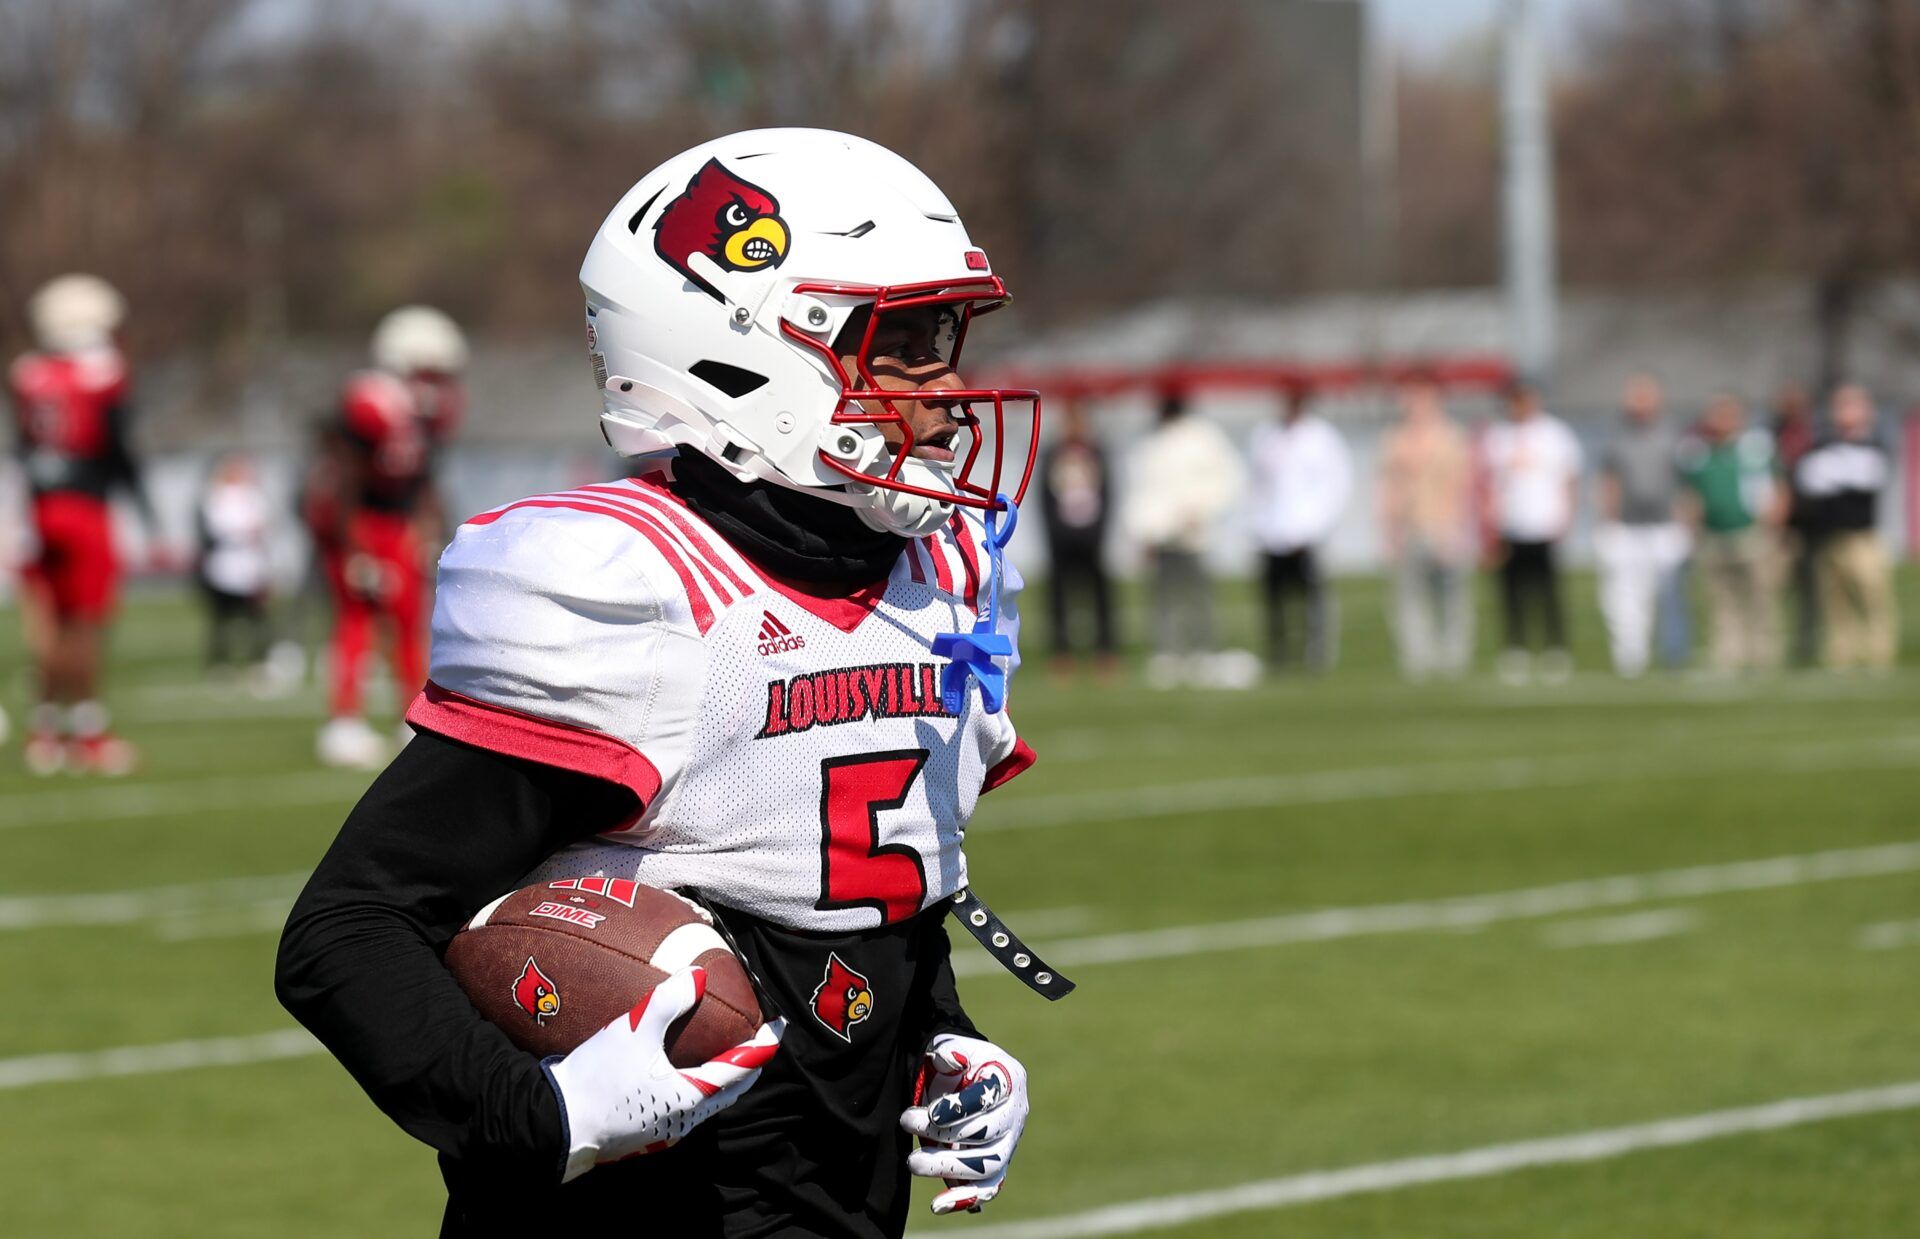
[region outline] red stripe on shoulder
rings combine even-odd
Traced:
[[[752,592],[754,587],[736,571],[726,555],[714,546],[713,538],[699,530],[686,513],[683,506],[663,493],[636,480],[630,480],[627,486],[592,485],[579,489],[599,494],[615,495],[630,503],[636,503],[666,519],[698,551],[731,582],[741,595]]]
[[[969,609],[977,610],[981,581],[977,553],[972,541],[971,532],[960,512],[956,510],[949,521],[949,527],[959,552],[965,579],[964,602]]]
[[[944,553],[940,547],[937,535],[930,535],[919,540],[919,545],[932,563],[934,569],[937,588],[946,593],[953,593],[953,584],[952,575]]]
[[[518,501],[469,521],[469,525],[488,524],[511,512],[521,509],[560,509],[613,517],[643,535],[652,543],[679,578],[693,614],[696,628],[704,636],[714,624],[714,616],[706,595],[668,534],[650,519],[620,506],[581,499],[544,497]],[[717,593],[723,602],[728,600],[723,593]]]
[[[911,578],[916,583],[925,583],[925,573],[922,566],[919,546],[916,541],[908,541],[906,548]]]
[[[665,522],[654,509],[635,502],[631,494],[616,493],[614,497],[601,497],[598,493],[590,496],[581,493],[588,491],[601,492],[599,487],[583,487],[567,494],[587,502],[593,502],[627,513],[652,527],[688,559],[707,585],[710,592],[723,605],[730,604],[734,599],[724,584],[709,557],[697,543],[684,543],[674,539]]]
[[[637,796],[643,809],[658,794],[662,779],[652,762],[626,742],[607,734],[550,720],[471,698],[428,681],[405,714],[410,725],[474,746],[597,778],[628,788]]]
[[[718,531],[703,522],[696,523],[690,508],[671,490],[646,478],[629,478],[625,481],[633,495],[663,512],[688,540],[708,553],[739,589],[740,594],[751,594],[755,588],[748,576],[756,576],[750,564],[745,577],[733,570],[733,560],[715,545],[717,541],[721,548],[730,546]],[[734,552],[745,564],[747,556]]]
[[[986,774],[981,794],[991,791],[1009,781],[1033,765],[1038,756],[1024,739],[1016,738],[1015,747],[1011,754],[994,765]]]

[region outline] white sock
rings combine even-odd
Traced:
[[[99,701],[89,700],[74,704],[68,711],[68,726],[71,734],[82,739],[94,739],[106,733],[109,723],[108,710]]]

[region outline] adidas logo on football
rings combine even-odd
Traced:
[[[805,648],[805,638],[792,632],[784,623],[770,612],[766,610],[758,635],[760,643],[757,648],[760,655],[765,656]]]

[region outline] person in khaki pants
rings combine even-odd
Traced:
[[[1744,404],[1735,396],[1722,394],[1710,402],[1700,422],[1699,437],[1684,444],[1680,453],[1681,474],[1691,493],[1690,510],[1697,533],[1696,561],[1706,589],[1711,631],[1711,657],[1714,670],[1726,673],[1772,669],[1779,661],[1778,566],[1777,530],[1785,508],[1770,437],[1763,431],[1748,429]]]
[[[1795,474],[1799,490],[1811,501],[1822,535],[1817,563],[1821,610],[1826,630],[1826,661],[1831,668],[1884,670],[1893,666],[1898,650],[1898,619],[1893,590],[1891,560],[1877,532],[1878,500],[1890,480],[1890,464],[1884,447],[1875,439],[1875,411],[1870,393],[1858,385],[1837,388],[1831,399],[1832,439],[1814,448],[1801,461]]]

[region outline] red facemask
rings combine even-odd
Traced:
[[[1005,305],[1009,296],[1000,277],[988,275],[970,279],[884,286],[802,282],[793,293],[871,299],[871,312],[858,349],[853,352],[858,373],[850,374],[836,349],[783,320],[780,326],[789,339],[823,355],[842,386],[832,421],[838,425],[895,424],[903,436],[884,475],[863,473],[822,451],[818,459],[853,482],[978,509],[998,509],[1008,479],[1004,459],[1009,417],[1023,418],[1028,437],[1025,459],[1010,497],[1017,506],[1024,498],[1037,458],[1041,403],[1039,393],[1030,389],[972,388],[907,391],[882,390],[872,370],[874,335],[888,313],[929,308],[950,310],[954,317],[953,342],[946,364],[956,369],[971,319]],[[927,488],[902,480],[899,472],[915,446],[913,427],[898,405],[932,402],[947,406],[959,428],[952,471],[954,494]]]

